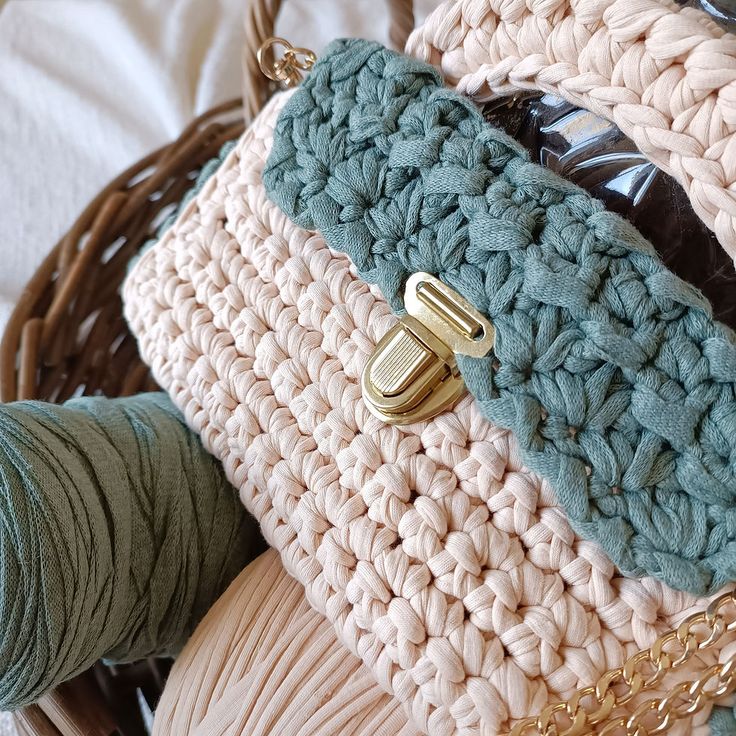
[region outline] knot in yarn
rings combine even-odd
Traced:
[[[434,69],[368,41],[340,41],[333,43],[280,114],[263,180],[269,195],[300,227],[320,230],[330,246],[349,255],[362,279],[378,284],[393,308],[401,311],[403,286],[410,273],[425,271],[436,274],[488,316],[496,327],[495,355],[481,359],[460,357],[466,383],[490,421],[515,431],[528,466],[549,479],[578,533],[598,541],[624,573],[653,575],[679,590],[705,594],[736,578],[735,494],[736,490],[736,348],[732,332],[712,319],[710,306],[700,293],[663,267],[651,246],[632,226],[571,183],[529,161],[522,147],[487,124],[473,104],[442,87]]]
[[[123,399],[83,398],[67,402],[63,407],[34,401],[0,405],[0,709],[13,709],[32,702],[59,683],[81,672],[102,657],[119,662],[178,651],[203,615],[238,572],[259,552],[259,537],[217,461],[207,453],[165,394],[145,394]]]

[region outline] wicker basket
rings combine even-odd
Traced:
[[[224,142],[239,137],[247,120],[251,120],[274,89],[258,68],[254,51],[271,35],[282,0],[250,0],[245,20],[246,44],[243,55],[244,77],[244,98],[218,106],[191,123],[176,141],[154,152],[118,176],[93,199],[68,232],[51,251],[22,293],[0,343],[0,400],[40,399],[59,403],[76,395],[122,396],[156,388],[123,319],[119,289],[131,257],[149,240],[192,184],[203,164],[216,155]],[[152,710],[159,696],[169,663],[154,660],[118,667],[106,667],[100,664],[14,715],[21,736],[137,736],[147,733],[139,705],[141,696]],[[414,24],[411,0],[389,0],[392,45],[401,48]]]

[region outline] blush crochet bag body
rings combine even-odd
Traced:
[[[360,395],[360,373],[380,336],[396,321],[378,292],[359,281],[348,259],[330,250],[320,235],[294,225],[268,198],[260,176],[271,147],[275,119],[287,96],[274,98],[205,188],[161,241],[142,258],[125,285],[126,312],[145,359],[213,453],[222,460],[243,501],[261,523],[267,540],[280,551],[288,572],[304,584],[309,602],[332,622],[342,643],[365,662],[383,688],[405,703],[414,723],[427,734],[499,733],[602,675],[703,603],[650,578],[633,579],[622,577],[597,546],[574,535],[548,484],[524,468],[513,436],[485,420],[471,396],[437,419],[402,428],[384,425],[368,411]],[[730,635],[715,648],[696,652],[674,677],[686,681],[731,651]],[[708,707],[678,726],[680,734],[705,722]],[[657,687],[635,698],[626,709],[659,692]]]
[[[322,142],[334,155],[350,108],[329,101],[329,74],[323,90],[318,85],[314,112],[284,95],[274,98],[196,200],[152,251],[144,256],[125,285],[126,312],[145,360],[227,471],[289,572],[304,585],[309,603],[333,623],[339,640],[364,662],[382,688],[404,703],[414,726],[429,734],[497,734],[516,726],[519,733],[554,733],[555,713],[574,719],[574,729],[596,724],[607,733],[646,733],[646,714],[655,706],[663,730],[676,721],[671,733],[705,733],[713,693],[730,690],[734,670],[730,599],[660,640],[658,636],[707,604],[656,580],[623,577],[597,544],[577,537],[567,520],[574,498],[555,482],[552,487],[525,467],[516,438],[487,420],[487,405],[467,396],[448,413],[407,427],[386,426],[369,412],[361,396],[360,376],[379,339],[396,323],[379,291],[356,276],[378,281],[394,307],[401,308],[401,273],[367,269],[353,238],[341,235],[329,206],[311,204],[325,174],[304,155],[317,138],[292,136],[296,164],[283,180],[272,178],[286,160],[284,143],[298,116],[335,125],[333,139]],[[665,545],[679,546],[680,564],[623,565],[631,573],[652,572],[678,587],[711,594],[732,577],[730,569],[728,523],[714,534],[711,520],[697,527],[712,539],[706,550],[677,534],[661,535]],[[653,263],[650,282],[676,291],[696,320],[685,330],[707,331],[709,359],[728,356],[729,334],[709,321],[708,304]],[[342,224],[375,195],[348,174],[330,193],[344,208]],[[433,79],[426,67],[389,61],[410,99]],[[334,65],[347,86],[346,103],[374,47],[359,60]],[[723,476],[727,496],[701,499],[720,525],[732,494]],[[279,124],[277,153],[271,157],[266,188],[261,177],[273,146],[275,120],[284,104],[290,109]],[[667,421],[655,429],[676,438],[677,412],[660,413]],[[725,447],[709,428],[709,467]],[[696,700],[690,718],[682,706],[670,713],[683,692]],[[649,246],[622,230],[622,240],[635,243],[647,262]],[[718,359],[719,381],[729,382],[729,363]],[[472,281],[453,285],[474,301]],[[611,548],[606,546],[620,564],[632,550]],[[390,232],[390,219],[375,219],[376,231]],[[448,24],[459,18],[453,3],[447,3]],[[638,529],[648,545],[660,532]],[[619,682],[633,693],[631,698],[615,695]],[[367,151],[377,128],[364,127]],[[473,392],[480,385],[460,361]],[[359,265],[329,248],[322,235]],[[274,197],[303,230],[268,199]],[[677,529],[684,519],[662,515]],[[664,484],[658,504],[673,490]],[[560,187],[558,179],[535,182]],[[584,533],[602,541],[595,528]],[[720,422],[729,408],[716,410]],[[594,693],[597,704],[582,703]],[[571,697],[562,709],[553,703]]]

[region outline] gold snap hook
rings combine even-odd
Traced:
[[[294,47],[285,39],[278,37],[269,37],[260,47],[257,52],[257,59],[260,69],[266,77],[288,88],[298,85],[302,77],[302,73],[311,70],[316,60],[316,55],[309,49],[298,47]],[[275,52],[277,47],[283,48],[283,55],[278,59]]]
[[[362,374],[362,392],[366,405],[373,414],[389,424],[408,424],[430,418],[449,408],[466,390],[457,366],[456,354],[483,357],[492,349],[496,334],[491,323],[455,291],[430,274],[417,272],[407,280],[404,302],[408,314],[379,341]]]

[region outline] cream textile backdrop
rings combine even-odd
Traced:
[[[243,0],[0,0],[0,231],[0,333],[22,289],[48,251],[90,199],[108,180],[150,151],[177,136],[191,118],[214,105],[239,94]],[[278,32],[293,42],[318,51],[335,36],[366,36],[386,42],[387,13],[381,0],[286,0]],[[417,0],[417,14],[421,19],[439,0]],[[7,718],[0,713],[0,736],[16,736]]]

